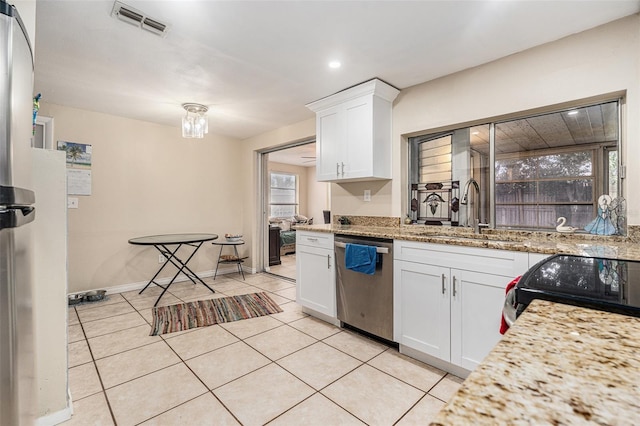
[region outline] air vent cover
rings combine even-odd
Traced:
[[[119,1],[115,1],[111,14],[111,16],[125,22],[163,37],[165,36],[169,29],[169,25],[165,24],[154,18],[149,17],[144,13]]]

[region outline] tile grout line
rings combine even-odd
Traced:
[[[109,410],[110,415],[115,426],[117,426],[117,422],[115,416],[105,389],[103,381],[100,372],[98,368],[90,345],[82,323],[82,321],[76,310],[76,314],[78,317],[79,323],[81,327],[88,349],[92,359],[92,363],[98,377],[102,391],[101,393],[103,394]]]
[[[394,424],[399,422],[410,412],[428,395],[441,402],[446,403],[446,401],[428,393],[444,380],[447,376],[446,371],[427,392],[399,378],[370,364],[369,363],[383,354],[390,351],[393,347],[387,346],[379,353],[363,361],[344,351],[327,343],[326,340],[336,336],[343,332],[360,337],[364,337],[345,329],[337,328],[336,332],[321,339],[314,336],[307,331],[296,328],[293,324],[309,317],[309,315],[302,313],[305,316],[288,321],[281,319],[275,318],[280,324],[271,329],[265,330],[247,337],[243,338],[223,327],[220,327],[239,341],[221,346],[206,352],[201,353],[188,359],[191,360],[206,355],[233,344],[241,342],[267,359],[269,363],[233,379],[216,387],[217,389],[227,385],[269,366],[274,365],[281,368],[293,377],[306,385],[313,391],[310,395],[269,420],[265,424],[270,423],[297,407],[314,396],[318,394],[330,401],[342,410],[359,420],[365,422],[338,403],[322,393],[323,390],[365,365],[383,374],[399,381],[421,392],[422,396],[397,419]],[[294,373],[280,364],[283,359],[299,352],[319,342],[323,343],[331,348],[340,352],[357,361],[358,365],[350,369],[339,377],[319,389],[315,388],[303,380]],[[282,327],[283,325],[288,326],[290,330],[294,330],[313,339],[313,342],[292,352],[273,360],[261,351],[245,341],[246,340],[266,333]],[[110,390],[122,384],[127,383],[176,365],[183,364],[203,385],[207,391],[195,397],[144,420],[143,422],[159,416],[206,394],[210,393],[235,420],[242,424],[236,416],[216,395],[213,389],[209,389],[202,379],[189,367],[186,360],[179,355],[169,342],[173,338],[167,338],[160,336],[161,339],[177,357],[180,361],[170,365],[111,387]],[[97,366],[97,361],[88,341],[89,339],[84,329],[84,324],[80,318],[76,309],[74,309],[86,343],[91,355],[92,363],[95,369],[99,379],[101,388],[106,401],[113,421],[117,424],[111,405],[107,396],[103,381]],[[233,280],[251,287],[255,288],[255,291],[263,291],[277,296],[285,300],[277,305],[292,303],[298,303],[293,299],[280,295],[274,292],[240,280],[235,278],[229,278],[229,282]],[[123,300],[129,304],[138,315],[143,318],[144,324],[91,337],[92,339],[121,331],[127,330],[144,325],[148,326],[149,324],[138,308],[136,308],[130,300],[123,296],[121,296]],[[102,359],[119,354],[128,352],[158,342],[154,342],[139,347],[127,349],[117,353],[101,358]],[[128,314],[126,313],[120,314],[85,322],[86,323]],[[172,296],[185,303],[183,299],[173,293]],[[216,293],[228,296],[228,295],[216,289]],[[105,306],[109,306],[119,302],[115,302]],[[198,327],[190,330],[197,331]],[[268,281],[258,283],[262,284]]]

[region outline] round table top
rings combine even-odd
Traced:
[[[243,240],[231,241],[229,241],[225,239],[221,239],[221,240],[211,242],[213,243],[211,244],[220,245],[241,245],[245,243]]]
[[[218,238],[218,234],[198,233],[184,233],[182,234],[170,234],[147,236],[133,238],[128,241],[130,244],[137,245],[150,245],[173,244],[178,244],[202,242],[214,240]]]

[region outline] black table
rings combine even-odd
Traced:
[[[164,289],[153,306],[157,306],[161,298],[173,283],[180,273],[184,273],[194,284],[198,281],[214,293],[216,292],[200,279],[187,265],[204,242],[211,241],[217,239],[219,235],[213,234],[188,233],[186,234],[172,234],[147,236],[130,239],[128,242],[133,245],[153,246],[168,260],[160,268],[153,277],[139,293],[140,294],[149,287],[152,283]],[[169,263],[175,266],[178,270],[166,286],[159,284],[155,280],[160,273]],[[184,261],[177,256],[177,253],[183,245],[188,246],[193,248],[187,259]]]

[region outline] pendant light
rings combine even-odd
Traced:
[[[181,106],[185,109],[186,113],[182,120],[182,136],[185,138],[203,138],[204,134],[208,133],[208,119],[206,115],[208,108],[207,106],[195,103],[185,103]]]

